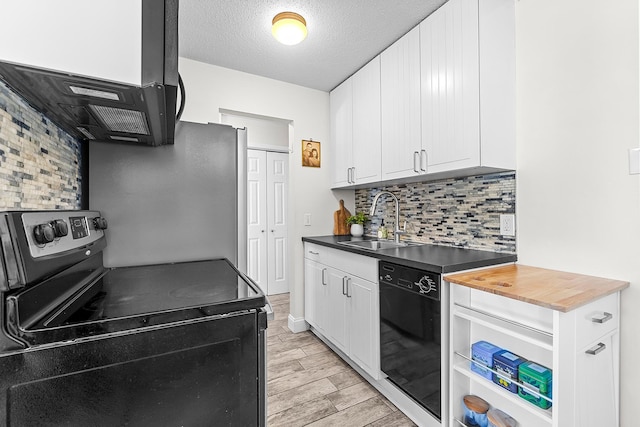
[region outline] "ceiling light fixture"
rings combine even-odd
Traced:
[[[294,45],[299,43],[306,38],[307,34],[306,21],[301,15],[293,12],[283,12],[278,14],[273,18],[272,25],[272,35],[281,43],[287,45]]]

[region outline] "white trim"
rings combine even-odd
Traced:
[[[289,146],[267,145],[250,145],[246,148],[253,150],[284,153],[292,153],[292,151]]]
[[[303,317],[297,318],[293,317],[290,313],[288,319],[288,327],[292,332],[297,333],[305,331],[309,329],[309,326]]]

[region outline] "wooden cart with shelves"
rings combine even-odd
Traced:
[[[450,283],[450,326],[449,413],[451,426],[463,425],[462,397],[468,394],[475,394],[513,417],[521,427],[557,427],[618,426],[619,397],[619,293],[630,284],[624,282],[517,265],[505,266],[446,276],[445,280]],[[553,372],[551,408],[543,409],[470,370],[472,344],[481,340],[487,341],[536,363],[550,368]]]

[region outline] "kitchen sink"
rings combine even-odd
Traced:
[[[399,243],[396,243],[392,241],[376,240],[359,240],[357,241],[344,241],[338,242],[339,244],[363,249],[377,251],[377,250],[386,249],[405,247],[411,246],[415,246],[417,244],[403,242]]]

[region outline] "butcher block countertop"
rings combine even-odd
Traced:
[[[597,299],[629,287],[629,282],[558,271],[516,264],[489,268],[464,273],[448,275],[444,277],[446,281],[544,307],[563,312],[568,312]]]

